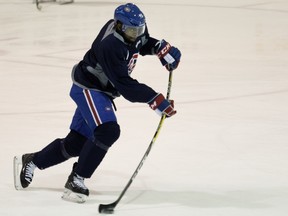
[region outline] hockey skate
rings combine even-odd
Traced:
[[[75,163],[72,171],[68,178],[68,179],[65,185],[65,189],[63,194],[61,198],[67,201],[70,201],[78,203],[84,203],[89,195],[89,191],[87,187],[84,184],[84,178],[80,176],[76,173],[74,171],[74,167],[78,164],[76,163]]]
[[[30,183],[31,183],[33,178],[34,170],[36,167],[36,165],[32,162],[34,155],[35,154],[31,153],[29,154],[25,154],[21,156],[15,156],[14,159],[14,186],[16,190],[20,190],[28,187]],[[21,166],[21,170],[20,168]]]

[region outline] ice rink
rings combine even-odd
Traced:
[[[288,210],[288,0],[262,0],[150,0],[144,1],[134,0],[145,14],[151,36],[160,39],[164,38],[182,51],[182,59],[178,69],[174,73],[171,97],[175,100],[177,115],[165,121],[155,145],[141,170],[126,194],[115,210],[115,215],[128,216],[288,216]],[[31,0],[0,0],[0,149],[0,216],[91,216],[99,214],[97,210],[100,203],[110,203],[116,200],[137,166],[153,136],[160,118],[145,104],[130,103],[121,97],[115,100],[118,120],[123,133],[92,178],[85,181],[91,195],[86,203],[79,204],[63,201],[61,197],[65,183],[76,158],[42,171],[36,169],[32,185],[24,191],[15,191],[13,184],[13,156],[40,150],[56,138],[66,136],[75,107],[74,102],[68,97],[71,84],[71,69],[84,55],[104,23],[113,16],[114,9],[124,1],[75,0],[73,5],[43,4],[42,11],[37,11]],[[161,65],[156,56],[140,57],[131,76],[165,94],[167,87],[168,73]]]

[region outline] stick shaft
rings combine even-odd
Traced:
[[[151,150],[157,138],[162,127],[164,121],[166,117],[166,115],[162,115],[162,116],[159,123],[155,133],[144,155],[141,160],[136,169],[131,177],[123,190],[116,201],[110,204],[104,205],[106,204],[100,204],[99,209],[100,213],[101,213],[100,209],[102,209],[106,207],[113,210],[120,201],[125,194],[128,189],[137,175],[143,165]],[[172,85],[172,79],[173,71],[170,71],[169,74],[168,86],[167,90],[166,99],[169,100],[170,96],[171,89]]]

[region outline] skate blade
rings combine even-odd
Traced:
[[[86,195],[73,192],[70,190],[65,188],[64,192],[61,198],[66,201],[68,201],[78,203],[83,203],[87,200],[87,196]]]
[[[13,166],[14,170],[13,168],[14,178],[14,186],[16,190],[22,190],[23,188],[21,184],[20,178],[20,174],[22,167],[22,156],[15,156],[13,160]]]

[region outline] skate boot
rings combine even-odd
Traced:
[[[77,164],[76,162],[73,166],[73,169],[71,173],[68,178],[68,179],[65,185],[65,189],[63,194],[62,199],[69,201],[80,203],[84,203],[89,195],[89,191],[87,187],[84,184],[84,178],[80,176],[76,173],[75,174],[74,169]]]
[[[14,159],[14,185],[16,189],[17,190],[25,188],[27,188],[32,181],[34,173],[36,166],[33,162],[34,153],[28,153],[30,154],[25,154],[21,156],[15,156]],[[19,167],[22,165],[21,171],[20,172]]]

